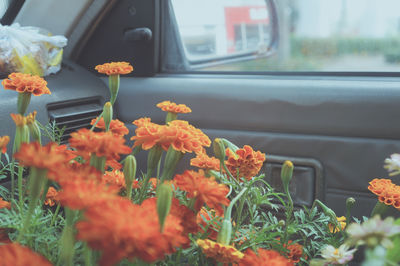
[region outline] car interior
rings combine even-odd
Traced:
[[[193,111],[183,117],[206,133],[211,140],[223,137],[240,147],[247,144],[267,155],[262,170],[267,180],[274,188],[281,189],[280,173],[282,163],[290,159],[295,167],[290,188],[296,209],[304,205],[310,207],[316,198],[334,210],[338,216],[345,215],[347,197],[353,197],[356,201],[352,215],[360,219],[369,215],[376,202],[376,197],[367,189],[371,179],[388,177],[388,173],[383,167],[384,159],[400,150],[400,118],[397,105],[400,101],[400,72],[392,71],[284,71],[276,70],[236,71],[214,70],[218,64],[234,63],[260,57],[254,52],[237,54],[211,59],[191,59],[187,56],[189,48],[184,46],[174,5],[180,1],[154,0],[25,0],[13,0],[0,23],[7,26],[13,23],[43,28],[55,35],[64,35],[69,41],[64,49],[61,71],[45,77],[52,94],[33,98],[27,112],[38,111],[37,120],[44,124],[51,121],[66,129],[61,142],[66,143],[71,132],[89,126],[91,120],[99,115],[109,94],[107,77],[97,73],[94,66],[115,60],[130,62],[134,69],[133,73],[121,77],[119,97],[114,106],[114,117],[125,123],[132,135],[136,127],[131,123],[142,116],[150,117],[155,123],[163,123],[165,116],[155,105],[166,100],[186,104]],[[285,34],[281,28],[284,23],[279,9],[280,1],[264,1],[270,13],[270,39],[263,58],[268,61],[272,54],[279,54],[284,47]],[[13,135],[14,125],[8,113],[15,108],[15,92],[1,90],[0,95],[0,135]],[[138,153],[138,169],[145,169],[146,154]],[[206,53],[210,48],[205,45],[197,53]],[[181,161],[180,168],[188,163],[189,157]]]

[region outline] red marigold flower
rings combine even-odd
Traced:
[[[193,166],[207,170],[214,170],[219,171],[220,169],[220,160],[214,157],[209,157],[206,153],[200,152],[201,153],[197,153],[195,158],[192,158],[190,161],[190,165]]]
[[[0,209],[4,208],[11,209],[11,205],[10,202],[4,201],[0,196]]]
[[[213,258],[219,262],[224,263],[238,263],[244,256],[244,254],[236,249],[236,248],[230,245],[224,245],[207,239],[203,240],[199,238],[196,242],[201,248],[203,252],[206,256],[207,257]]]
[[[53,187],[49,187],[48,192],[47,190],[46,198],[44,203],[45,205],[54,206],[59,200],[58,195],[58,191]]]
[[[203,170],[199,170],[198,172],[186,170],[182,175],[175,175],[174,181],[177,186],[181,190],[188,192],[187,195],[188,198],[196,198],[195,207],[198,212],[204,204],[216,210],[218,215],[223,214],[223,209],[221,205],[228,206],[230,201],[226,196],[229,192],[229,188],[222,184],[217,183],[214,177],[206,178]]]
[[[244,254],[244,256],[239,263],[239,266],[292,266],[295,264],[287,259],[276,251],[272,250],[268,250],[259,248],[257,251],[258,255],[250,249],[247,249]]]
[[[294,263],[298,263],[303,255],[303,246],[297,243],[293,243],[293,245],[291,240],[289,240],[287,246],[283,245],[289,250],[289,253],[287,255],[288,259],[292,262]]]
[[[72,133],[71,132],[71,137],[69,140],[70,146],[77,149],[77,153],[85,158],[90,157],[90,154],[94,153],[98,157],[106,157],[107,160],[120,160],[120,154],[128,154],[132,151],[128,146],[124,145],[126,139],[117,137],[107,132],[93,132],[88,129],[84,128]]]
[[[18,91],[16,92],[22,93],[27,92],[32,94],[36,96],[39,96],[43,94],[52,94],[47,86],[47,82],[42,78],[38,76],[34,75],[19,73],[12,73],[8,75],[8,79],[4,79],[2,82],[4,89]]]
[[[111,120],[110,125],[110,130],[113,135],[122,137],[130,133],[128,129],[125,125],[124,123],[117,119],[113,119],[115,120]],[[104,119],[102,116],[96,125],[97,129],[98,128],[105,130],[105,124]],[[94,124],[97,119],[98,118],[96,118],[91,121],[91,125],[95,125]]]
[[[169,112],[177,114],[178,113],[189,113],[193,111],[189,108],[189,107],[184,104],[177,104],[173,102],[168,101],[165,101],[158,103],[156,106],[162,110],[162,111]]]
[[[196,215],[191,209],[184,205],[180,204],[179,200],[175,198],[173,198],[171,207],[170,211],[170,215],[173,215],[179,218],[184,229],[184,233],[182,234],[186,235],[189,233],[193,233],[197,232],[199,228],[197,224],[196,217]]]
[[[8,145],[10,139],[9,136],[2,136],[4,137],[0,137],[0,149],[2,153],[6,153],[7,149],[7,145]]]
[[[242,149],[238,149],[234,154],[229,148],[225,150],[228,158],[226,162],[226,165],[231,174],[236,177],[238,171],[238,178],[244,177],[249,181],[253,176],[257,175],[261,168],[265,159],[265,154],[258,151],[254,151],[250,146],[246,145]]]
[[[114,171],[106,171],[103,177],[103,181],[104,183],[118,187],[120,190],[126,188],[126,184],[124,174],[122,171],[116,170],[112,170]],[[139,182],[136,180],[133,181],[132,187],[136,189],[139,188]]]
[[[165,126],[160,125],[153,123],[149,121],[150,122],[139,121],[137,120],[133,122],[137,122],[138,126],[138,127],[135,131],[135,136],[131,137],[132,138],[130,139],[135,141],[133,147],[140,146],[145,150],[149,150],[150,149],[154,146],[159,143],[163,136],[163,130]]]
[[[21,165],[28,167],[35,167],[41,169],[47,169],[50,175],[54,173],[50,172],[57,172],[66,165],[69,161],[69,157],[67,153],[62,148],[60,149],[58,144],[52,142],[42,147],[38,142],[33,142],[31,143],[23,143],[20,148],[18,152],[13,155],[19,161]]]
[[[390,206],[390,205],[394,207],[399,210],[400,210],[400,186],[393,184],[391,180],[389,179],[379,179],[375,178],[370,182],[369,183],[368,189],[373,193],[378,196],[378,200],[383,203]]]
[[[200,230],[208,234],[207,238],[216,241],[221,225],[220,223],[221,223],[223,218],[219,216],[217,216],[215,210],[211,210],[207,211],[207,209],[203,207],[202,207],[200,211],[198,212],[197,217],[197,222],[200,226],[200,228],[203,228],[207,231],[205,231],[202,229]]]
[[[163,259],[165,255],[175,252],[175,248],[181,246],[189,240],[182,235],[183,229],[178,218],[172,215],[168,215],[165,224],[164,230],[161,234],[159,224],[155,201],[153,200],[146,200],[140,205],[136,205],[126,199],[118,198],[100,205],[95,205],[85,211],[85,219],[75,224],[78,231],[77,239],[86,241],[91,248],[102,251],[102,256],[100,260],[100,265],[113,265],[124,258],[132,259],[137,258],[150,263]]]
[[[0,262],[2,266],[24,266],[28,265],[33,266],[51,266],[52,264],[45,258],[41,255],[32,251],[28,248],[20,245],[17,243],[9,243],[11,244],[0,245],[1,262]]]
[[[129,62],[111,62],[109,63],[105,63],[101,65],[97,65],[95,68],[99,73],[109,75],[115,75],[128,74],[132,72],[133,71],[133,67],[131,66]]]
[[[97,179],[89,179],[84,177],[78,176],[72,177],[72,175],[70,179],[65,179],[60,181],[60,183],[62,190],[58,192],[58,197],[61,204],[68,207],[72,209],[82,210],[94,205],[100,204],[104,204],[109,201],[113,200],[118,197],[117,194],[119,192],[119,188],[115,186],[107,185],[101,182]]]

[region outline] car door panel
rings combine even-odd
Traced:
[[[248,145],[267,154],[267,166],[268,155],[299,158],[313,159],[321,163],[323,175],[321,191],[313,194],[318,195],[340,215],[344,215],[346,198],[351,196],[356,198],[358,208],[354,209],[354,216],[368,215],[376,201],[376,197],[367,190],[368,182],[374,178],[387,176],[387,172],[382,167],[384,159],[400,149],[399,128],[396,123],[398,117],[396,110],[400,95],[395,78],[390,79],[378,78],[336,78],[268,77],[253,76],[231,77],[215,75],[162,75],[151,78],[122,78],[120,93],[115,109],[118,118],[128,124],[133,135],[134,126],[130,122],[143,116],[151,117],[154,122],[163,123],[166,115],[155,106],[159,101],[168,100],[188,105],[194,112],[178,116],[201,129],[212,139],[219,137],[227,138],[239,146]],[[143,168],[146,156],[143,152],[139,157]]]

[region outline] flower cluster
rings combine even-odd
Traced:
[[[257,175],[261,168],[265,160],[265,154],[258,151],[254,151],[251,146],[245,145],[242,149],[238,149],[235,153],[229,148],[226,149],[226,155],[228,158],[226,162],[226,165],[228,169],[234,177],[245,178],[248,180]]]
[[[110,75],[115,75],[128,74],[132,72],[133,71],[133,67],[127,62],[113,62],[109,63],[106,63],[101,65],[97,65],[95,68],[98,72],[103,74]]]
[[[113,135],[122,137],[130,133],[128,129],[125,125],[124,123],[117,119],[113,119],[115,120],[111,120],[110,125],[110,130]],[[104,119],[102,116],[97,123],[96,126],[96,127],[100,129],[105,130],[105,124]],[[91,120],[91,125],[94,125],[97,119],[98,118]]]
[[[389,179],[377,179],[377,178],[372,180],[369,184],[368,189],[373,193],[378,196],[378,200],[383,203],[387,205],[390,205],[400,210],[400,186],[393,184],[391,180]]]
[[[156,145],[160,145],[166,151],[171,145],[174,149],[183,153],[200,152],[204,146],[210,146],[211,142],[209,138],[200,130],[191,125],[187,121],[179,120],[174,120],[165,125],[160,125],[153,123],[148,119],[143,118],[132,122],[139,127],[135,131],[135,135],[130,139],[135,141],[133,147],[140,146],[145,150],[149,150]]]
[[[222,184],[217,183],[213,177],[208,178],[204,176],[204,171],[200,170],[198,172],[186,170],[182,175],[176,175],[174,179],[175,184],[179,189],[187,192],[187,197],[197,199],[194,206],[195,210],[199,211],[204,204],[211,208],[216,210],[218,214],[222,215],[223,211],[222,206],[229,206],[229,199],[225,197],[229,193],[229,188]]]
[[[166,112],[175,113],[175,114],[180,113],[189,113],[193,111],[190,108],[183,104],[178,104],[168,101],[164,101],[162,102],[157,104],[157,107]]]
[[[12,73],[8,75],[8,79],[4,79],[2,82],[4,89],[8,90],[12,90],[16,91],[20,93],[30,93],[36,96],[39,96],[43,94],[52,94],[47,86],[47,82],[42,78],[38,76],[28,74],[18,73]]]

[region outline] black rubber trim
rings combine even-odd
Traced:
[[[21,8],[25,2],[25,0],[13,0],[10,4],[6,12],[1,19],[0,22],[3,25],[11,25]]]

